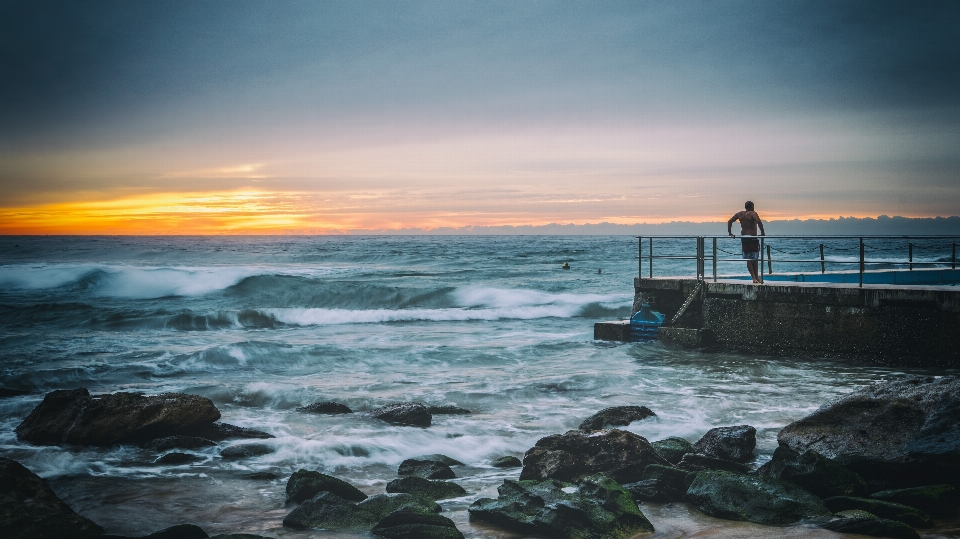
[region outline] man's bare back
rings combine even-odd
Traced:
[[[739,212],[732,217],[729,224],[732,224],[733,221],[739,220],[741,225],[741,235],[757,236],[758,224],[762,231],[762,222],[757,212],[750,210],[745,210]]]

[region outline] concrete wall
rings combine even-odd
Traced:
[[[886,365],[912,366],[960,367],[960,287],[899,287],[878,285],[861,288],[855,286],[805,283],[768,283],[761,286],[731,282],[705,282],[704,291],[677,323],[681,327],[711,330],[721,348],[768,355],[787,356],[853,358]],[[656,310],[672,317],[697,282],[692,279],[636,279],[635,285],[638,298],[653,303]]]

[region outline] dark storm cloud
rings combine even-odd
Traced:
[[[960,2],[807,1],[799,2],[607,2],[603,3],[329,2],[57,2],[11,1],[0,3],[0,111],[5,115],[69,115],[160,105],[175,106],[183,99],[218,100],[244,91],[251,94],[284,84],[283,77],[335,88],[365,88],[355,99],[448,99],[486,89],[536,92],[559,85],[592,83],[630,89],[645,84],[685,87],[692,92],[723,91],[735,94],[766,95],[800,105],[816,102],[854,106],[953,106],[960,92],[960,41],[954,38],[960,22]]]

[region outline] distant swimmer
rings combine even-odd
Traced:
[[[757,230],[759,226],[760,236],[765,236],[763,224],[758,214],[754,210],[754,203],[748,200],[745,204],[745,211],[741,211],[737,213],[728,220],[728,234],[732,237],[736,236],[731,232],[732,222],[739,220],[741,225],[741,236],[757,236]],[[758,261],[760,257],[760,243],[758,238],[741,238],[742,248],[742,256],[747,262],[748,270],[755,284],[761,284],[758,272]]]
[[[571,269],[570,264],[565,262],[561,267],[562,269],[567,270]]]
[[[596,273],[601,274],[602,274],[602,268],[598,268],[598,272]]]

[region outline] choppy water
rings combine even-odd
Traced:
[[[817,358],[775,358],[669,350],[658,344],[618,344],[592,341],[593,322],[629,316],[637,241],[629,237],[342,237],[38,238],[0,237],[0,385],[32,391],[31,395],[0,400],[0,451],[45,477],[70,506],[104,526],[110,534],[142,534],[181,522],[196,523],[209,532],[249,532],[281,537],[352,537],[328,532],[283,530],[285,479],[299,467],[341,476],[370,494],[382,492],[402,459],[441,452],[468,464],[455,469],[468,497],[440,502],[468,537],[515,537],[509,533],[468,521],[466,507],[479,496],[495,496],[496,486],[520,471],[492,469],[490,461],[505,455],[520,456],[541,437],[574,428],[588,415],[612,405],[647,405],[659,416],[627,428],[651,440],[678,435],[695,442],[710,427],[747,423],[758,428],[760,463],[774,450],[776,431],[835,397],[863,385],[904,375],[903,371]],[[270,432],[276,453],[241,461],[220,461],[217,447],[197,451],[205,460],[191,465],[154,466],[156,454],[134,448],[34,447],[17,441],[13,429],[49,390],[82,387],[94,391],[186,392],[210,397],[223,414],[223,421]],[[294,409],[319,400],[337,400],[360,412],[401,401],[459,405],[475,412],[468,416],[436,416],[430,429],[389,426],[361,415],[309,416]],[[765,536],[769,528],[715,520],[674,504],[641,507],[659,530],[654,536]],[[801,537],[834,537],[831,532],[797,527],[777,534]],[[275,480],[245,478],[260,471],[278,474]]]

